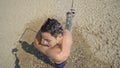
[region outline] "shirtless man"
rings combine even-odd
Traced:
[[[72,43],[72,36],[70,31],[66,29],[63,29],[61,24],[55,19],[52,19],[48,18],[46,22],[43,24],[41,28],[37,34],[34,42],[34,46],[41,52],[53,60],[55,63],[56,68],[64,68],[66,61],[68,58],[70,54],[70,51]]]

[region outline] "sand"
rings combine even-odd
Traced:
[[[32,46],[32,43],[36,34],[36,31],[38,31],[40,27],[48,17],[56,18],[57,19],[61,22],[63,26],[65,25],[66,13],[70,8],[71,4],[71,0],[23,0],[17,1],[19,0],[10,0],[12,1],[5,0],[1,0],[0,3],[0,54],[0,68],[14,68],[18,67],[25,68],[49,68],[53,66],[53,64],[46,58],[42,57],[46,57],[40,53]],[[75,0],[74,2],[74,6],[76,13],[74,21],[75,27],[74,26],[73,36],[74,42],[72,47],[71,54],[66,65],[66,68],[120,68],[120,17],[120,1],[118,0]],[[18,51],[15,55],[11,52],[13,51]],[[20,44],[19,40],[23,41]],[[24,33],[25,29],[27,31]],[[43,61],[46,60],[46,62]]]

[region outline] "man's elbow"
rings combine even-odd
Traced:
[[[57,54],[54,58],[54,62],[58,64],[64,61],[64,56],[58,55]]]
[[[37,43],[35,39],[33,43],[34,47],[36,47],[37,49],[38,45]]]

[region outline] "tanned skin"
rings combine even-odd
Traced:
[[[56,37],[52,36],[50,33],[46,32],[42,32],[40,31],[38,32],[34,41],[34,45],[38,50],[52,59],[55,63],[59,64],[67,60],[70,54],[71,47],[72,43],[72,36],[70,31],[66,29],[63,30],[63,34],[64,35],[60,34]],[[44,42],[45,45],[44,45],[40,42]]]

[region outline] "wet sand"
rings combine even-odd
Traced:
[[[45,22],[43,21],[35,22],[37,21],[33,22],[26,25],[29,25],[29,28],[25,30],[25,31],[20,39],[20,41],[19,45],[17,45],[18,52],[17,53],[18,58],[20,62],[19,63],[20,67],[23,68],[49,68],[54,67],[54,63],[47,57],[38,51],[37,51],[36,47],[35,49],[32,43],[34,41],[34,37],[35,37],[36,33],[40,28],[40,26],[43,25],[39,23],[42,22],[40,23]],[[77,29],[76,31],[77,26],[74,27],[76,28],[74,28],[72,33],[73,37],[73,46],[72,44],[71,54],[68,60],[67,61],[66,67],[64,68],[110,68],[110,65],[109,64],[102,61],[96,58],[95,57],[90,50],[90,46],[88,44],[85,40],[80,33],[78,33]],[[64,27],[65,26],[64,23],[62,23]],[[34,31],[37,30],[36,32]]]

